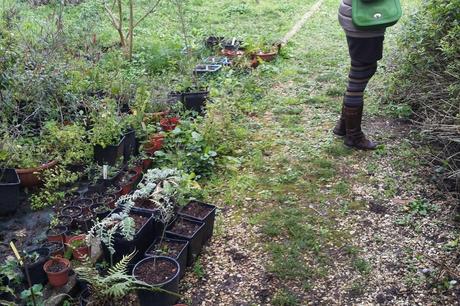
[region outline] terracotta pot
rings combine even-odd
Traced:
[[[272,61],[276,58],[277,54],[277,52],[270,52],[266,53],[262,52],[259,52],[255,54],[254,53],[253,58],[260,59],[267,62]]]
[[[53,229],[48,229],[46,233],[47,235],[47,240],[50,242],[57,242],[64,243],[65,239],[65,235],[68,229],[66,226],[57,226]],[[59,231],[56,233],[52,233],[52,230],[57,231]]]
[[[151,136],[150,137],[149,142],[152,148],[156,149],[154,150],[159,150],[163,147],[164,141],[165,136],[161,134],[155,134]]]
[[[164,118],[160,120],[160,124],[164,131],[171,131],[175,129],[179,122],[180,121],[178,117],[173,117],[169,118]]]
[[[73,248],[72,253],[74,259],[81,261],[83,261],[85,257],[89,257],[90,251],[89,247],[87,246],[86,245],[85,237],[86,236],[82,234],[82,235],[75,236],[69,239],[68,241],[69,247],[71,247],[72,249],[72,242],[77,241],[83,241],[85,244],[84,246]]]
[[[54,287],[61,287],[65,285],[68,281],[68,276],[70,268],[70,261],[64,258],[57,257],[49,260],[44,264],[43,268],[44,270],[47,274],[50,285]],[[49,270],[52,265],[57,262],[63,265],[64,267],[62,270],[58,271],[51,271]]]
[[[142,160],[142,164],[143,170],[145,170],[149,169],[152,163],[152,160],[149,158],[145,158],[147,159]]]
[[[37,167],[33,168],[16,169],[16,171],[20,179],[21,185],[21,186],[25,187],[30,188],[37,186],[41,183],[40,180],[40,175],[43,171],[55,166],[58,162],[59,161],[54,160],[47,163],[41,165]]]
[[[242,56],[244,55],[244,51],[240,50],[236,50],[222,49],[221,52],[221,54],[229,58],[233,58],[235,57]]]

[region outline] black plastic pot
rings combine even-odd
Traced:
[[[115,235],[114,247],[115,251],[112,258],[113,262],[114,263],[118,262],[123,256],[131,253],[135,248],[138,252],[135,258],[138,259],[142,258],[148,246],[152,243],[155,238],[154,234],[152,218],[151,214],[147,214],[145,213],[132,211],[131,214],[135,214],[144,216],[148,218],[147,222],[143,225],[141,229],[134,235],[134,239],[130,241],[123,239],[121,235]],[[103,249],[106,260],[110,262],[111,257],[108,249],[103,243],[102,245]],[[116,209],[111,213],[115,213],[120,211],[120,209]]]
[[[212,36],[208,36],[210,37],[206,38],[205,43],[206,47],[207,47],[212,49],[218,46],[223,42],[225,38],[224,37]]]
[[[115,165],[118,159],[124,156],[124,137],[122,137],[122,138],[118,144],[114,145],[108,145],[108,146],[104,148],[100,145],[99,144],[94,146],[94,160],[100,165],[108,165],[112,166]]]
[[[83,289],[79,296],[79,305],[82,306],[86,306],[88,304],[90,295],[90,292],[88,288],[84,288],[86,289]]]
[[[107,216],[108,215],[109,215],[111,210],[107,207],[102,204],[96,203],[98,204],[92,204],[90,208],[93,214],[94,215],[100,220],[101,220]]]
[[[81,215],[74,219],[75,222],[78,229],[84,232],[88,232],[91,228],[93,224],[93,214],[90,212],[86,213],[82,213]]]
[[[58,226],[59,225],[64,226],[68,228],[71,228],[73,219],[71,217],[67,216],[60,216],[56,218],[59,220]]]
[[[18,206],[19,200],[19,192],[20,180],[17,174],[15,169],[6,168],[4,169],[0,169],[0,215],[7,215],[15,212]]]
[[[180,272],[179,277],[181,280],[185,273],[185,271],[187,264],[187,259],[189,243],[187,240],[183,240],[168,238],[163,238],[164,243],[165,242],[178,242],[183,243],[183,245],[182,250],[176,255],[178,256],[170,256],[170,254],[155,254],[156,248],[159,243],[160,243],[161,239],[162,238],[157,238],[150,246],[147,250],[145,254],[146,257],[150,257],[158,255],[162,255],[167,256],[173,258],[179,263],[180,267]]]
[[[179,213],[179,215],[195,220],[200,221],[205,223],[204,230],[203,239],[203,243],[205,243],[209,241],[213,234],[214,223],[215,223],[216,206],[198,201],[191,201],[190,203],[183,207]],[[189,205],[191,205],[191,203],[196,203],[203,206],[207,207],[209,209],[209,213],[207,213],[207,215],[203,217],[197,216],[192,215],[189,213],[184,212]]]
[[[178,297],[174,295],[163,292],[157,292],[149,290],[138,290],[138,294],[139,300],[141,306],[149,306],[153,305],[158,306],[170,306],[176,303],[178,299]],[[174,259],[169,257],[163,256],[156,256],[157,260],[166,260],[172,262],[178,268],[174,276],[166,282],[158,284],[149,284],[157,287],[167,291],[172,292],[177,294],[178,292],[180,269],[179,263]],[[132,275],[136,278],[136,271],[138,271],[139,267],[146,264],[153,264],[154,258],[156,257],[149,257],[142,260],[135,265]]]
[[[136,153],[136,139],[135,130],[131,129],[125,133],[123,139],[123,152],[124,162],[126,163],[130,158],[130,157]]]
[[[25,263],[26,267],[27,267],[30,278],[32,284],[44,284],[47,280],[47,275],[43,268],[44,263],[49,259],[49,249],[45,248],[39,248],[33,249],[26,253],[31,254],[37,252],[40,256],[36,262],[30,263]],[[26,280],[25,268],[22,268],[23,273]]]
[[[209,91],[205,90],[204,91],[188,92],[184,92],[183,94],[182,101],[184,105],[185,109],[195,111],[201,114],[204,110],[205,105],[209,94]]]
[[[41,248],[47,248],[49,251],[50,256],[55,256],[59,255],[63,256],[64,254],[64,244],[59,242],[54,241],[50,242],[51,241],[47,241],[41,245]]]
[[[189,244],[187,260],[187,266],[191,266],[201,251],[203,244],[204,226],[204,222],[194,220],[179,216],[173,224],[169,225],[166,231],[166,235],[168,238],[172,238],[189,241]],[[189,236],[178,233],[171,230],[174,226],[175,223],[181,221],[181,220],[199,225],[199,227],[193,234]]]
[[[82,212],[82,208],[81,208],[77,206],[68,206],[61,209],[61,215],[69,217],[73,219],[79,216]]]

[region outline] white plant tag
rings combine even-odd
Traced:
[[[142,129],[145,131],[146,130],[146,126],[144,122],[142,120],[141,125]]]
[[[103,165],[103,172],[102,170],[103,174],[102,172],[103,176],[103,178],[105,181],[108,177],[108,165]]]

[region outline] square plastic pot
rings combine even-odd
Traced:
[[[20,180],[18,175],[15,169],[5,168],[7,169],[0,169],[0,215],[7,215],[15,212],[18,206],[19,202],[19,194]]]
[[[183,240],[164,237],[163,240],[165,242],[179,242],[184,244],[184,245],[177,255],[178,256],[170,256],[170,254],[161,254],[172,258],[173,258],[178,262],[180,266],[180,271],[179,276],[180,280],[185,275],[185,271],[187,264],[187,259],[188,253],[189,243],[187,240]],[[145,257],[150,257],[155,256],[154,251],[155,253],[155,247],[160,243],[161,239],[162,238],[158,238],[150,245],[145,254]]]
[[[104,148],[100,145],[95,145],[94,148],[94,158],[96,162],[100,165],[108,165],[112,166],[115,165],[118,159],[124,156],[124,137],[122,137],[122,138],[118,144],[114,145],[109,145]]]
[[[204,226],[203,222],[179,216],[174,223],[168,226],[166,233],[167,238],[173,238],[183,240],[187,240],[189,243],[188,253],[187,260],[187,265],[190,266],[192,265],[196,258],[200,253],[202,249],[203,244]],[[186,222],[190,222],[199,225],[198,229],[190,236],[185,235],[172,231],[174,224],[181,220],[185,220]]]
[[[208,242],[211,237],[212,237],[215,220],[216,210],[216,206],[198,201],[192,201],[183,207],[179,213],[179,215],[183,216],[190,219],[200,221],[205,223],[204,227],[203,242],[204,243]],[[198,204],[204,206],[209,209],[209,211],[207,215],[203,217],[197,216],[192,215],[183,211],[193,202]]]

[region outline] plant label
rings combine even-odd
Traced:
[[[102,168],[103,172],[102,170],[103,179],[106,180],[108,177],[108,165],[103,165],[103,170]]]

